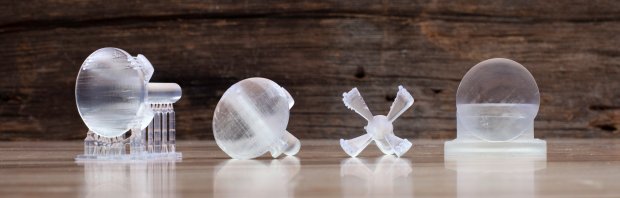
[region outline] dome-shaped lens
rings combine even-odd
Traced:
[[[270,80],[262,78],[251,78],[240,81],[229,88],[223,95],[216,107],[213,120],[213,129],[215,138],[218,145],[231,157],[241,159],[245,159],[257,157],[268,151],[270,145],[272,145],[284,135],[289,117],[290,102],[292,102],[290,95],[284,89],[274,82]]]
[[[119,136],[126,132],[133,127],[140,127],[141,117],[137,115],[145,108],[144,103],[146,95],[146,86],[143,71],[133,63],[130,55],[126,52],[120,49],[114,48],[102,48],[92,53],[85,61],[82,65],[77,78],[75,91],[78,110],[88,128],[99,135],[106,137],[114,137]]]
[[[526,130],[533,125],[533,122],[538,110],[540,99],[538,87],[533,77],[524,66],[510,59],[496,58],[484,61],[471,68],[463,78],[458,88],[456,101],[457,105],[457,120],[463,128],[479,138],[490,141],[506,141],[514,139],[518,137]]]

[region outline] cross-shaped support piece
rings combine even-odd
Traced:
[[[373,116],[363,99],[357,88],[353,88],[351,91],[343,93],[343,101],[346,106],[359,114],[368,121],[368,125],[364,127],[366,134],[352,139],[347,140],[341,139],[340,144],[346,153],[352,157],[355,157],[374,140],[377,145],[382,152],[387,155],[394,154],[399,157],[408,151],[411,147],[412,143],[405,139],[400,138],[394,135],[392,122],[414,104],[414,99],[410,93],[402,86],[398,86],[399,90],[387,116],[381,115]]]

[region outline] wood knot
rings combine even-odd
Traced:
[[[354,75],[356,78],[360,79],[365,77],[366,76],[364,68],[362,66],[358,66],[356,71]]]

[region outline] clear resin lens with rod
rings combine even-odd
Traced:
[[[214,113],[213,122],[213,132],[217,145],[227,154],[231,157],[237,159],[248,159],[258,157],[268,152],[275,158],[282,154],[291,155],[295,155],[299,150],[301,145],[299,140],[286,130],[289,118],[290,110],[294,103],[293,99],[290,94],[286,90],[276,83],[268,79],[262,78],[248,78],[233,85],[224,93],[217,105]]]
[[[175,134],[175,116],[173,105],[181,96],[181,87],[175,83],[148,83],[154,71],[150,62],[142,54],[135,57],[120,49],[114,48],[102,48],[92,53],[83,63],[77,76],[75,92],[78,111],[89,130],[84,141],[84,154],[78,156],[75,160],[111,160],[168,158],[175,159],[181,159],[181,153],[176,153]],[[131,135],[126,137],[130,131]]]

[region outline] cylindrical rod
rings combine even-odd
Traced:
[[[181,88],[178,84],[174,83],[148,83],[147,87],[148,89],[148,97],[147,101],[151,104],[170,104],[174,103],[180,99],[182,92]]]

